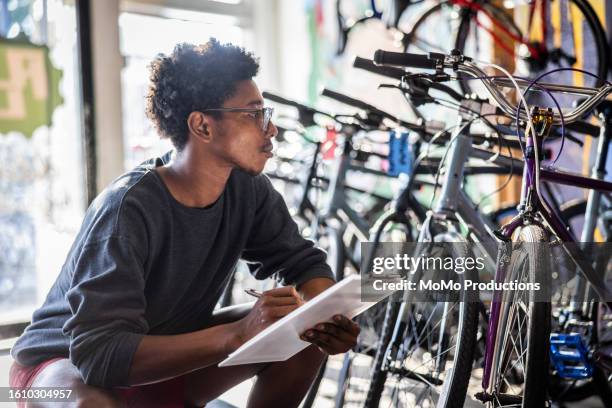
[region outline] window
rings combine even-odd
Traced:
[[[0,42],[0,156],[0,232],[0,325],[29,319],[34,308],[41,303],[60,270],[84,213],[85,208],[82,149],[79,116],[79,93],[76,46],[76,15],[74,7],[60,0],[8,1],[9,23],[2,33],[4,37]],[[41,106],[50,121],[49,127],[43,121],[33,120]],[[20,79],[16,82],[14,73],[8,68],[11,64],[21,64]],[[22,83],[18,94],[11,94],[12,90],[6,84]]]

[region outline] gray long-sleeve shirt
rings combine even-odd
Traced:
[[[87,384],[108,387],[127,385],[129,369],[138,344],[144,335],[176,334],[194,331],[205,326],[239,258],[246,259],[255,278],[262,279],[275,275],[286,284],[299,284],[316,277],[334,277],[325,262],[325,253],[301,237],[280,195],[265,175],[251,176],[239,170],[233,170],[222,195],[214,204],[205,208],[188,208],[176,201],[153,168],[166,164],[170,155],[144,163],[118,178],[96,198],[87,211],[82,225],[59,275],[42,306],[34,312],[31,323],[12,349],[11,354],[19,364],[32,366],[54,357],[69,357]]]

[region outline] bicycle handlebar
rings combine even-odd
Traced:
[[[348,125],[350,124],[339,120],[338,115],[333,115],[299,103],[269,92],[265,91],[261,94],[264,98],[277,103],[297,108],[300,113],[300,119],[305,114],[310,117],[309,120],[313,120],[312,117],[315,114],[319,114],[327,117],[342,125]],[[389,119],[399,124],[406,124],[395,117],[368,104],[333,91],[328,90],[324,90],[323,95],[324,95],[337,100],[350,106],[356,107]],[[350,125],[360,128],[362,127],[362,123],[351,123]],[[406,125],[409,127],[417,128],[417,125]],[[347,115],[339,115],[342,116],[349,116]]]
[[[374,61],[360,57],[356,57],[353,63],[353,67],[364,70],[383,76],[389,77],[394,79],[401,80],[403,76],[407,73],[402,69],[385,66],[376,65]]]
[[[262,94],[263,97],[277,103],[294,107],[299,108],[297,109],[307,108],[307,107],[296,102],[287,99],[278,95],[276,95],[266,91],[265,90]]]
[[[332,90],[326,88],[322,91],[321,95],[335,100],[337,101],[364,111],[370,112],[389,119],[397,123],[401,122],[398,118],[375,107],[369,104],[348,96]]]
[[[356,57],[353,64],[353,67],[371,72],[379,75],[388,77],[399,80],[403,78],[408,78],[409,83],[411,81],[415,83],[420,87],[427,89],[428,88],[437,90],[445,93],[453,99],[459,102],[463,99],[462,95],[453,89],[443,84],[433,82],[423,78],[409,78],[412,74],[401,69],[387,66],[376,65],[374,61],[360,57]]]
[[[510,103],[501,92],[497,89],[496,85],[506,86],[513,85],[510,81],[500,81],[496,79],[489,78],[490,76],[468,58],[454,51],[451,55],[432,53],[428,55],[390,52],[381,50],[376,50],[374,58],[375,63],[405,67],[428,68],[449,68],[480,80],[490,95],[494,99],[505,114],[512,117],[517,117],[517,107]],[[564,123],[569,124],[577,121],[593,108],[609,94],[612,93],[612,84],[608,83],[599,88],[581,88],[573,86],[538,84],[538,88],[543,88],[555,92],[579,93],[589,95],[587,99],[571,112],[563,115]],[[561,119],[559,114],[553,112],[552,124],[561,125]],[[521,120],[527,120],[528,117],[523,108],[518,115]],[[527,85],[530,81],[516,80],[518,84]]]
[[[417,132],[434,133],[444,128],[443,123],[440,127],[440,122],[434,121],[419,121],[415,123],[407,122],[397,117],[371,105],[356,99],[328,89],[324,89],[321,95],[328,97],[337,101],[379,116],[388,119],[397,124],[406,128]]]
[[[330,98],[347,105],[354,107],[358,109],[372,112],[377,113],[378,109],[373,106],[361,101],[356,99],[332,90],[325,88],[320,95]]]
[[[369,104],[343,94],[325,88],[320,95],[333,99],[337,101],[356,108],[388,119],[407,128],[415,130],[422,130],[422,126],[405,122],[398,118]]]

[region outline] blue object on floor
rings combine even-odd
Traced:
[[[563,378],[580,379],[590,378],[593,373],[593,368],[589,361],[589,355],[588,350],[582,339],[581,334],[573,334],[551,333],[550,338],[551,359],[559,377]]]

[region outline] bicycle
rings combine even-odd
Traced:
[[[371,19],[383,20],[397,35],[405,53],[437,52],[446,54],[455,49],[478,60],[487,60],[487,54],[481,55],[482,36],[486,36],[500,54],[500,60],[512,61],[517,70],[517,74],[526,77],[533,77],[542,72],[565,66],[580,68],[596,74],[601,80],[595,81],[588,77],[575,78],[569,73],[558,73],[553,82],[565,82],[576,81],[576,85],[595,87],[602,85],[610,70],[610,52],[605,31],[594,10],[587,0],[561,0],[554,2],[539,0],[531,0],[523,4],[519,2],[503,2],[504,6],[497,6],[486,0],[459,0],[425,1],[389,0],[385,8],[379,9],[373,0],[366,15],[348,24],[342,13],[341,1],[337,0],[336,9],[339,31],[338,54],[343,53],[351,29],[362,23]],[[457,85],[464,94],[480,90],[468,76]],[[585,58],[578,52],[583,50],[583,45],[588,45],[590,58]],[[563,35],[562,30],[569,31],[570,35]],[[505,8],[505,4],[511,4],[511,8]]]
[[[372,379],[372,384],[366,398],[366,406],[377,406],[379,402],[386,376],[387,370],[381,370],[382,356],[386,354],[386,347],[389,343],[389,338],[393,332],[398,340],[404,329],[393,328],[399,311],[399,303],[392,302],[387,305],[382,303],[378,311],[386,312],[386,317],[378,319],[378,328],[382,330],[375,355],[371,353],[372,347],[368,348],[366,342],[362,340],[354,351],[346,356],[340,376],[336,407],[344,406],[348,402],[353,402],[360,386],[353,386],[351,382],[356,376],[354,371],[360,368],[353,362],[361,355],[369,355],[374,358],[374,373],[385,373]],[[413,196],[410,187],[405,187],[395,203],[394,208],[378,220],[376,229],[376,233],[372,241],[376,244],[381,242],[386,225],[390,223],[401,223],[407,231],[427,230],[426,224],[432,219],[425,214],[425,209]],[[355,63],[360,67],[381,74],[396,77],[399,72],[379,67],[375,67],[364,59],[358,58]],[[497,172],[490,166],[465,166],[460,170],[461,174],[489,174]],[[406,233],[404,241],[415,240],[416,235]],[[426,91],[417,96],[422,100],[431,100],[431,97],[426,96]],[[482,220],[479,225],[483,225],[481,233],[486,236],[486,221]],[[456,200],[457,192],[448,194],[449,199]],[[413,176],[420,172],[421,167],[419,166],[413,170]],[[372,249],[367,256],[371,258],[376,249]],[[465,161],[457,158],[457,163],[464,165]],[[457,96],[452,90],[448,90],[449,94]],[[469,312],[470,316],[476,316],[473,310]],[[442,90],[440,86],[435,85],[432,87]],[[352,395],[347,401],[349,390]],[[405,71],[398,76],[406,76]],[[493,224],[489,223],[489,228],[493,228]],[[436,311],[431,310],[429,316]],[[468,344],[461,346],[469,348]],[[438,164],[433,167],[437,170]]]
[[[377,339],[369,334],[365,340],[360,341],[357,348],[353,352],[346,355],[340,374],[339,382],[339,391],[337,395],[336,406],[342,406],[347,402],[346,396],[350,389],[358,387],[352,387],[352,380],[360,375],[355,375],[355,371],[359,369],[359,363],[354,367],[353,359],[362,359],[360,355],[369,355],[373,358],[373,352]],[[404,230],[408,231],[415,230],[406,219],[405,212],[410,209],[424,208],[414,199],[410,199],[411,194],[403,195],[410,191],[409,187],[401,194],[405,197],[399,201],[401,210],[395,209],[381,218],[374,229],[377,233],[373,241],[377,244],[381,239],[381,234],[385,225],[392,220],[396,223],[404,223]],[[408,76],[406,72],[391,68],[374,66],[371,61],[357,58],[355,62],[355,66],[397,79]],[[385,305],[381,303],[379,308],[373,309],[373,312],[364,317],[363,327],[376,329],[367,331],[380,332],[383,319],[377,314],[385,311]],[[426,83],[420,82],[418,89],[411,90],[411,97],[419,99],[419,103],[433,99],[426,93]],[[500,169],[496,169],[489,166],[480,167],[470,166],[465,166],[465,174],[488,174],[499,172]],[[445,89],[444,85],[434,84],[430,87],[440,90]],[[422,214],[414,224],[421,225],[424,218]],[[460,98],[454,91],[448,90],[450,95]],[[477,135],[471,135],[472,139],[477,139]],[[352,395],[350,403],[355,399]],[[424,209],[419,212],[424,215]],[[433,168],[437,170],[437,163]],[[450,197],[457,197],[451,193]],[[380,348],[376,356],[380,355]],[[352,389],[351,394],[356,394]],[[481,235],[487,235],[486,231]],[[404,234],[405,238],[410,234]],[[416,84],[412,80],[412,85]]]
[[[477,60],[489,59],[480,53],[481,36],[486,33],[495,47],[500,53],[502,59],[514,61],[519,75],[533,77],[542,72],[565,66],[573,67],[577,65],[582,69],[596,74],[601,79],[583,78],[583,83],[574,84],[592,87],[601,86],[609,73],[610,53],[605,32],[594,10],[587,0],[575,0],[552,2],[533,0],[522,6],[528,10],[519,10],[512,15],[513,9],[506,9],[481,0],[450,0],[437,2],[408,24],[411,29],[403,35],[402,42],[405,53],[437,52],[447,54],[454,49]],[[460,88],[465,94],[477,90],[468,76],[458,83]],[[572,74],[561,72],[551,82],[573,82]],[[591,45],[594,52],[589,54],[591,58],[584,58],[577,53],[581,50],[581,44]],[[561,34],[562,27],[573,27],[569,36]],[[586,24],[579,34],[575,25],[583,20]],[[550,24],[541,24],[542,20],[548,22],[551,15]],[[432,33],[439,33],[438,37],[432,38]],[[518,3],[514,3],[515,9],[520,7]]]
[[[433,53],[428,56],[405,54],[385,55],[380,51],[378,60],[388,57],[403,59],[403,63],[394,65],[419,66],[429,63],[431,68],[438,69],[451,68],[480,79],[500,108],[508,115],[516,115],[528,124],[542,125],[538,134],[527,132],[527,156],[525,162],[520,212],[512,221],[502,227],[497,234],[502,242],[522,245],[522,252],[514,253],[510,259],[503,244],[499,259],[506,262],[498,262],[495,278],[496,282],[504,281],[505,277],[522,277],[528,271],[527,281],[546,284],[550,278],[548,274],[542,273],[550,264],[545,245],[531,245],[548,243],[549,236],[558,238],[559,246],[578,267],[599,297],[602,305],[610,306],[610,292],[590,263],[585,261],[579,249],[569,244],[575,241],[563,223],[542,197],[539,187],[540,179],[608,192],[612,191],[612,184],[595,178],[584,177],[539,167],[542,136],[549,133],[551,124],[571,123],[575,121],[602,101],[612,90],[612,85],[607,84],[599,89],[578,89],[574,87],[566,87],[566,91],[583,93],[589,97],[573,111],[564,115],[564,120],[548,110],[521,111],[512,106],[494,86],[501,82],[488,79],[483,71],[460,53],[456,52],[449,56]],[[530,290],[522,298],[514,293],[496,291],[492,302],[487,336],[484,371],[482,385],[484,390],[476,396],[484,402],[493,406],[508,404],[512,406],[544,406],[547,400],[546,390],[547,366],[550,325],[550,301],[536,302],[534,291]],[[519,317],[524,317],[526,330],[517,330],[513,325]],[[520,345],[526,345],[526,350],[516,352],[513,359],[511,347],[520,341]],[[511,362],[520,365],[521,377],[516,379],[514,367],[508,370]],[[564,86],[539,84],[543,89],[562,90]],[[535,360],[534,355],[543,355],[544,364]],[[511,384],[518,388],[517,392],[507,392]],[[520,339],[513,343],[512,335],[517,335]],[[523,311],[517,311],[517,305],[523,304]],[[527,86],[530,82],[514,81]]]

